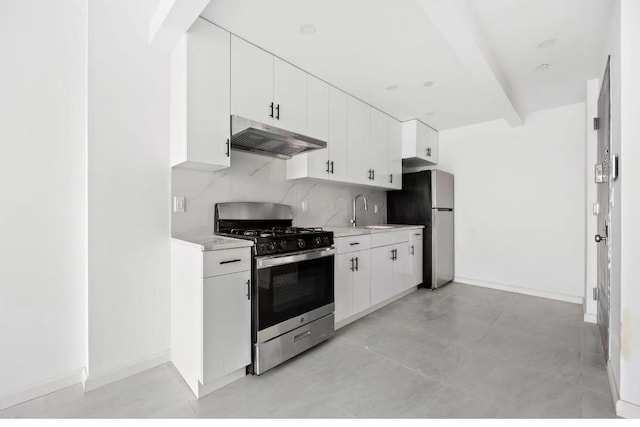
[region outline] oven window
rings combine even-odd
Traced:
[[[258,323],[261,330],[334,302],[334,256],[320,258],[257,270],[258,298]]]

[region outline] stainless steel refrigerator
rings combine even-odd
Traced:
[[[387,192],[387,222],[391,224],[408,224],[425,226],[424,238],[423,282],[424,287],[435,289],[453,280],[454,276],[454,175],[438,170],[429,170],[413,173],[403,174],[403,190]]]

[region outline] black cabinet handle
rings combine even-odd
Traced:
[[[280,104],[278,104],[276,108],[276,119],[279,120],[280,120]]]
[[[249,280],[248,279],[246,283],[247,285],[247,295],[246,295],[248,300],[250,300],[251,290],[251,281]]]
[[[274,116],[274,104],[275,103],[271,102],[270,107],[270,117],[273,118]]]
[[[431,150],[432,151],[430,147],[427,147],[426,150],[427,157],[428,155],[430,158],[431,154]]]
[[[356,257],[355,260],[355,270],[358,271],[359,271],[359,266],[358,257]]]
[[[233,263],[240,262],[243,260],[239,259],[234,259],[232,260],[222,261],[218,264],[222,264],[221,265]]]
[[[327,165],[327,167],[326,172],[329,173],[330,173],[330,163],[328,159],[326,163]]]
[[[228,138],[226,141],[226,156],[229,157],[230,155],[230,141]]]
[[[390,183],[393,183],[393,174],[390,174]]]
[[[372,170],[372,178],[370,179],[375,180],[375,170]]]
[[[350,244],[351,246],[358,245],[361,243],[359,242],[351,242]]]
[[[331,172],[329,173],[334,174],[334,161],[331,161],[330,163],[331,167]]]
[[[415,255],[415,247],[413,244],[411,247],[411,255]]]
[[[354,258],[351,258],[350,260],[351,266],[350,264],[350,269],[353,273],[354,269]]]

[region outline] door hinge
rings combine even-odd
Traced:
[[[594,117],[593,122],[593,128],[594,130],[598,130],[599,128],[599,123],[600,125],[599,119],[598,117]]]
[[[598,301],[599,293],[599,289],[597,288],[593,288],[593,300]]]

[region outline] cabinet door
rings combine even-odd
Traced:
[[[323,81],[311,75],[306,74],[307,84],[307,107],[306,111],[307,115],[307,130],[305,134],[311,137],[324,141],[328,141],[329,135],[329,85]]]
[[[354,256],[351,252],[345,254],[337,255],[335,259],[335,270],[334,293],[335,310],[334,314],[336,323],[349,317],[353,314],[353,282],[352,284],[353,274],[352,269]]]
[[[346,181],[348,178],[348,117],[348,95],[336,88],[329,86],[329,108],[328,112],[329,122],[329,134],[328,141],[330,168],[331,172],[329,176],[331,180]]]
[[[406,242],[407,243],[401,243],[395,246],[397,253],[396,259],[393,266],[393,282],[394,290],[393,294],[396,295],[408,289],[413,286],[414,276],[414,257],[411,253],[410,247],[410,243]]]
[[[428,154],[431,151],[427,150],[427,149],[430,144],[430,128],[420,122],[417,122],[416,131],[416,157],[422,159],[429,159]]]
[[[371,184],[370,173],[370,147],[369,143],[370,127],[370,107],[357,99],[349,96],[347,104],[348,136],[347,143],[348,162],[347,173],[349,182],[363,184]]]
[[[372,183],[378,186],[390,186],[389,171],[389,133],[390,117],[376,109],[370,108],[370,135],[368,143],[368,150],[370,153],[370,166],[373,171],[373,178]]]
[[[356,269],[353,274],[353,313],[356,314],[368,309],[371,305],[371,274],[370,270],[371,266],[370,259],[371,255],[369,250],[355,252],[351,255],[355,258],[355,265]]]
[[[290,64],[283,61],[278,58],[274,58],[274,95],[275,109],[274,126],[298,133],[303,135],[307,133],[307,74],[303,71]]]
[[[423,280],[423,238],[421,237],[410,242],[410,249],[413,256],[413,277],[412,286],[416,286],[421,284]]]
[[[390,183],[389,187],[393,189],[402,189],[402,130],[402,123],[390,117],[389,136],[389,179]]]
[[[329,85],[322,81],[310,75],[307,75],[307,135],[327,142],[327,148],[313,151],[307,153],[306,177],[326,179],[330,177],[329,158],[329,154],[331,143],[329,140]]]
[[[230,135],[230,33],[199,17],[187,33],[187,160],[195,162],[228,167],[230,163],[227,146]]]
[[[271,54],[231,34],[231,113],[259,122],[274,125],[274,120],[271,116],[272,112],[274,76],[274,59]]]
[[[427,140],[425,144],[426,148],[426,159],[435,164],[437,164],[438,160],[438,144],[439,136],[437,131],[433,129],[427,127],[428,132],[428,136]]]
[[[389,298],[394,295],[395,291],[393,284],[393,268],[392,251],[393,247],[389,246],[385,246],[371,249],[371,282],[371,305],[373,306]]]
[[[203,284],[203,379],[205,384],[248,365],[251,363],[251,303],[249,296],[250,271],[236,273],[204,279]]]

